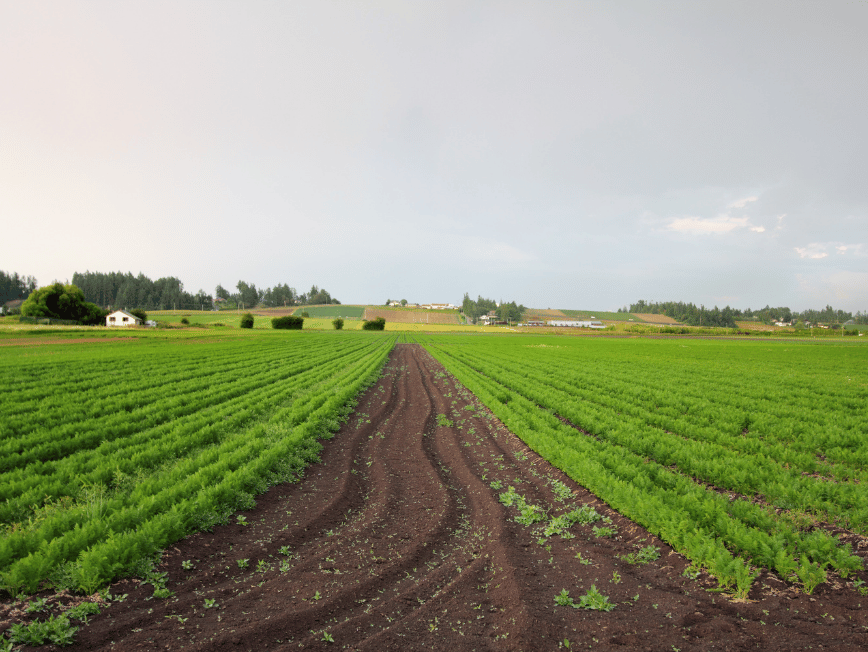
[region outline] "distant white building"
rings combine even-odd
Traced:
[[[142,320],[134,315],[122,310],[118,310],[111,313],[106,317],[106,326],[135,326],[142,325]]]
[[[569,320],[552,320],[548,321],[548,326],[561,327],[572,327],[598,329],[604,329],[605,327],[601,321],[591,321]]]

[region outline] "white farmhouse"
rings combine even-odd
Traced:
[[[122,310],[118,310],[109,314],[106,318],[106,326],[136,326],[142,324],[142,320],[134,315]]]

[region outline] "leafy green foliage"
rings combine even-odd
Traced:
[[[286,316],[272,319],[272,328],[277,329],[290,329],[301,330],[303,327],[304,317],[300,317],[292,315],[288,315]]]
[[[344,321],[342,317],[338,317],[332,320],[332,322],[333,326],[335,330],[342,330],[344,325]]]
[[[367,320],[363,321],[362,326],[363,330],[376,331],[383,331],[385,328],[386,320],[382,317],[378,317],[372,320]]]
[[[58,282],[38,289],[31,293],[21,306],[21,314],[27,317],[69,320],[77,321],[83,324],[91,325],[104,323],[108,312],[96,305],[85,301],[83,292],[73,284],[65,285]]]
[[[39,646],[48,643],[61,646],[71,645],[79,628],[72,626],[65,614],[57,617],[53,616],[44,621],[36,621],[29,624],[12,624],[8,631],[10,640],[14,643],[35,646]]]
[[[247,329],[252,329],[254,325],[254,316],[249,312],[242,315],[240,321],[240,327]]]

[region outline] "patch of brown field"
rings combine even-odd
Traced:
[[[642,313],[632,313],[647,323],[662,324],[677,324],[678,322],[674,319],[665,315],[660,314]]]
[[[453,312],[446,313],[434,310],[392,310],[380,308],[365,308],[364,320],[372,320],[380,317],[384,318],[387,322],[400,323],[413,323],[446,324],[450,325],[460,323],[457,314]]]
[[[532,452],[418,345],[398,344],[378,381],[361,399],[353,416],[325,446],[321,462],[309,468],[302,482],[272,487],[246,515],[247,526],[234,523],[188,537],[165,552],[158,571],[167,573],[168,599],[153,598],[153,585],[127,579],[112,585],[110,593],[127,597],[108,606],[81,629],[71,650],[149,650],[235,651],[336,649],[382,651],[558,650],[565,647],[609,651],[790,650],[817,647],[838,650],[868,650],[868,614],[860,605],[866,600],[850,588],[821,585],[808,597],[765,572],[757,580],[747,602],[734,602],[725,594],[705,592],[716,585],[706,574],[693,581],[681,575],[688,562],[647,531],[617,513]],[[571,538],[542,536],[541,527],[518,524],[516,509],[499,503],[498,494],[510,487],[554,516],[586,503],[611,520],[616,534],[596,537],[591,524],[570,527]],[[593,586],[616,606],[610,613],[556,605],[553,598],[565,588],[576,602]],[[0,629],[35,618],[24,613],[25,601],[0,603]],[[623,557],[649,545],[658,546],[661,557],[644,565],[630,565]],[[555,479],[566,484],[571,494],[561,503],[552,489]],[[47,596],[52,605],[71,605],[70,595]]]
[[[738,328],[746,330],[763,331],[777,331],[782,330],[784,328],[773,325],[767,325],[762,323],[750,321],[735,321]]]
[[[568,317],[565,313],[557,309],[528,309],[525,314],[526,318],[533,319],[539,317]]]

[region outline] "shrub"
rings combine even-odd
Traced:
[[[188,325],[190,324],[190,321],[185,317],[183,317],[180,321],[181,324]],[[252,328],[252,324],[251,322],[251,326]]]
[[[305,311],[304,310],[301,314],[301,317],[304,318],[308,318],[310,317],[309,312]]]
[[[254,316],[250,313],[246,313],[241,317],[240,326],[242,328],[253,328],[254,322]]]
[[[140,309],[131,309],[129,313],[139,318],[143,322],[147,321],[147,314],[144,310]]]
[[[384,330],[386,321],[383,317],[379,317],[373,320],[368,320],[364,321],[362,326],[363,330]]]
[[[339,330],[343,329],[344,324],[344,320],[342,318],[338,317],[331,322],[336,330]]]
[[[272,319],[272,327],[275,329],[293,329],[302,330],[304,319],[305,318],[291,315],[278,318],[277,317]]]

